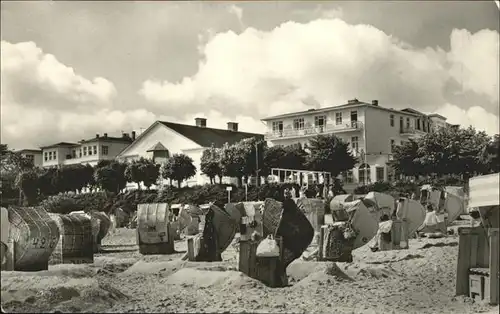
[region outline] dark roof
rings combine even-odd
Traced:
[[[129,137],[116,137],[104,136],[97,137],[95,137],[91,139],[80,141],[81,144],[99,141],[108,142],[114,142],[127,143],[131,143],[134,141]]]
[[[41,147],[39,148],[44,149],[58,147],[70,147],[79,145],[76,143],[64,142],[60,142],[58,143]]]
[[[159,121],[163,125],[182,135],[203,147],[210,147],[213,145],[216,147],[222,147],[226,142],[230,145],[244,139],[253,137],[264,140],[264,136],[261,134],[242,132],[237,132],[228,130],[194,126],[169,122]]]
[[[401,111],[406,112],[413,113],[421,115],[425,115],[425,114],[421,112],[411,108],[404,108],[406,109],[402,109]]]
[[[165,146],[160,142],[159,142],[153,146],[149,149],[148,148],[147,152],[156,151],[168,151],[167,147],[166,149]]]

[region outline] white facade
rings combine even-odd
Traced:
[[[181,134],[176,132],[159,122],[156,122],[136,139],[137,140],[119,154],[115,159],[122,161],[127,161],[136,160],[142,157],[155,160],[154,152],[148,152],[149,149],[158,143],[160,143],[167,148],[170,156],[174,154],[184,154],[192,158],[194,166],[196,167],[196,175],[182,183],[183,186],[202,185],[210,182],[210,179],[200,171],[201,165],[201,159],[203,152],[207,148],[200,145]],[[223,183],[234,183],[235,181],[230,178],[223,178]],[[129,187],[134,188],[136,184],[129,184]],[[168,180],[164,180],[162,184],[168,184]],[[174,186],[178,183],[173,182]],[[161,163],[157,159],[156,162]]]
[[[334,134],[339,138],[348,143],[352,153],[359,161],[357,166],[343,176],[344,183],[355,185],[391,180],[393,175],[391,169],[387,164],[391,159],[392,147],[410,139],[419,137],[433,129],[433,122],[427,115],[411,109],[397,110],[380,107],[375,100],[371,104],[353,100],[342,106],[308,110],[303,112],[292,113],[263,119],[267,124],[266,140],[269,146],[278,145],[286,146],[298,143],[307,145],[309,139],[319,134]],[[365,162],[369,166],[364,168]]]
[[[97,137],[94,139],[83,141],[80,143],[60,143],[42,148],[41,158],[42,158],[42,167],[49,167],[61,165],[86,164],[94,166],[101,160],[112,160],[133,141],[132,139],[126,140],[127,139],[108,138],[106,135],[102,137]]]

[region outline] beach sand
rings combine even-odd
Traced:
[[[297,260],[286,269],[290,280],[290,286],[285,288],[269,288],[237,271],[237,252],[232,245],[223,254],[223,262],[209,263],[196,263],[179,260],[187,249],[185,240],[176,242],[177,254],[143,256],[139,254],[135,242],[135,230],[121,228],[103,240],[104,253],[96,255],[94,265],[55,265],[44,271],[34,273],[18,272],[1,272],[1,292],[2,307],[8,312],[114,312],[253,313],[487,313],[498,313],[499,309],[463,296],[455,297],[455,279],[458,239],[456,235],[441,239],[412,239],[408,250],[390,251],[372,253],[366,245],[353,252],[354,263],[309,262]]]

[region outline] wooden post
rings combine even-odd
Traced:
[[[497,228],[490,228],[489,231],[490,251],[489,258],[490,280],[490,304],[495,305],[499,304],[499,279],[500,275],[499,262],[499,229]]]
[[[458,228],[459,240],[459,249],[457,262],[456,283],[456,295],[469,295],[469,276],[471,249],[471,234],[472,228],[462,227]]]
[[[193,261],[195,260],[194,251],[194,241],[193,237],[188,237],[187,240],[187,245],[188,261]]]
[[[323,225],[320,229],[320,233],[318,241],[318,246],[317,261],[322,261],[323,259],[323,249],[324,241],[325,229],[329,227],[327,225]]]

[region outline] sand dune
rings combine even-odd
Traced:
[[[94,265],[52,265],[48,271],[34,273],[12,272],[2,272],[1,285],[2,307],[9,312],[164,312],[211,313],[215,312],[248,313],[480,313],[497,313],[498,309],[465,297],[454,297],[455,272],[458,238],[411,240],[409,250],[378,252],[372,253],[366,245],[353,252],[354,263],[308,262],[296,259],[287,269],[291,286],[284,288],[271,289],[237,271],[237,253],[232,245],[223,254],[224,262],[210,263],[196,263],[179,260],[186,250],[185,240],[176,243],[177,254],[144,256],[139,254],[135,245],[135,230],[119,229],[102,241],[105,252],[96,256]]]

